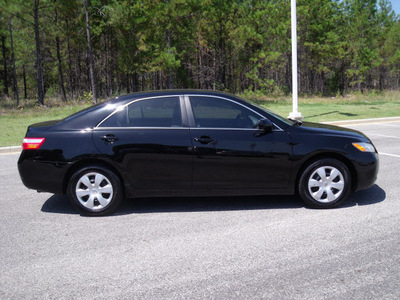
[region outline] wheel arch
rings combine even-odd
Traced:
[[[295,192],[298,193],[298,189],[300,178],[303,173],[308,166],[314,162],[315,162],[322,159],[335,159],[345,164],[349,171],[351,176],[351,190],[355,190],[357,186],[357,174],[354,166],[350,160],[346,157],[343,155],[333,152],[326,152],[322,153],[319,153],[314,155],[310,157],[304,162],[303,162],[296,175],[295,188]]]
[[[98,159],[90,158],[91,159],[87,159],[79,161],[73,164],[68,170],[64,177],[63,184],[63,193],[67,192],[68,185],[70,180],[74,173],[83,168],[91,166],[98,166],[109,169],[111,171],[118,177],[121,182],[121,186],[123,190],[123,194],[125,194],[125,189],[124,182],[123,178],[118,170],[111,164],[102,160]]]

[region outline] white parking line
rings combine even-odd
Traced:
[[[398,136],[391,136],[378,134],[368,133],[369,136],[375,136],[384,137],[391,138],[400,139],[400,137]]]
[[[400,158],[400,155],[391,154],[379,152],[379,155],[381,155],[393,157]]]
[[[400,124],[398,125],[389,124],[385,123],[378,123],[374,125],[382,126],[391,127],[400,128]]]
[[[12,152],[0,153],[0,156],[7,155],[18,154],[22,152],[19,151],[17,152]]]

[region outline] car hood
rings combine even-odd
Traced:
[[[316,123],[310,122],[303,122],[303,124],[299,127],[298,128],[305,131],[323,134],[332,135],[344,136],[357,138],[361,139],[365,139],[369,141],[368,137],[361,132],[349,128],[336,126],[327,124]]]

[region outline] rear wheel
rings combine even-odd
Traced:
[[[82,214],[94,216],[108,215],[115,211],[121,202],[123,197],[122,192],[121,183],[118,177],[111,171],[100,166],[91,166],[79,170],[72,176],[68,186],[68,195],[71,202]]]
[[[335,159],[321,159],[312,163],[305,169],[300,178],[298,188],[299,194],[303,201],[309,206],[315,208],[331,208],[339,206],[345,201],[351,190],[351,175],[346,165]]]

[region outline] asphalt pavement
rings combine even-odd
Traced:
[[[380,172],[376,185],[367,190],[353,193],[342,208],[327,210],[306,209],[296,196],[200,198],[157,198],[128,201],[113,216],[98,218],[83,217],[78,215],[64,196],[41,193],[26,189],[21,182],[16,167],[18,154],[0,154],[0,299],[400,299],[400,122],[391,121],[383,123],[347,125],[368,134],[380,152]]]

